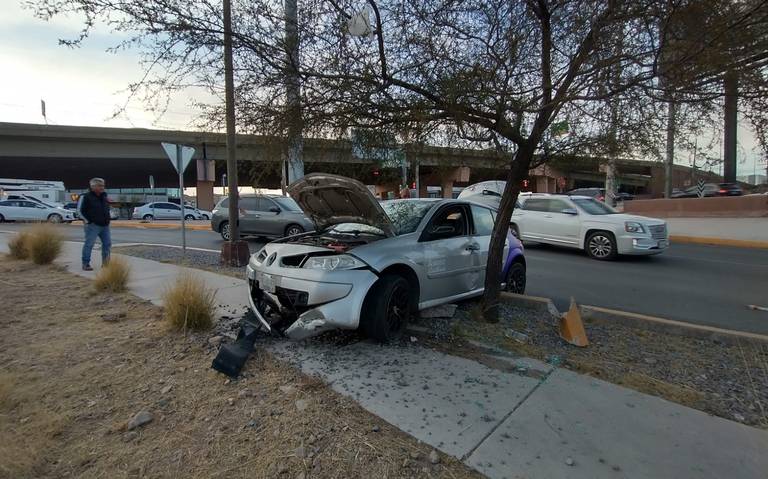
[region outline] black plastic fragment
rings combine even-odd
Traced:
[[[212,368],[230,377],[237,377],[253,349],[255,341],[260,331],[260,327],[249,321],[244,321],[241,325],[236,341],[234,343],[222,345],[217,355],[212,362]]]

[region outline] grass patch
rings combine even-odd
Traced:
[[[127,261],[119,257],[111,257],[109,263],[100,270],[96,276],[94,286],[97,291],[118,293],[123,292],[127,289],[127,285],[130,275],[130,267]]]
[[[60,233],[48,224],[38,224],[29,229],[29,238],[26,243],[29,256],[35,264],[42,265],[52,263],[61,253],[63,245],[63,239]]]
[[[203,280],[186,272],[175,283],[163,292],[164,316],[168,324],[174,329],[183,331],[190,330],[200,331],[210,329],[212,325],[212,321],[215,304],[215,291],[206,285]]]
[[[8,242],[9,254],[13,259],[24,260],[29,258],[29,247],[30,233],[27,231],[21,231],[12,237]]]

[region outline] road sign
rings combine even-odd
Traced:
[[[172,164],[178,173],[179,177],[179,194],[181,214],[182,246],[183,257],[186,257],[186,236],[185,227],[186,215],[184,201],[184,184],[183,173],[189,164],[195,151],[194,148],[178,144],[173,144],[162,142],[161,144]]]
[[[704,197],[704,192],[705,188],[704,187],[705,183],[703,179],[699,179],[697,185],[697,194],[699,198]]]
[[[186,169],[190,162],[195,151],[194,148],[186,146],[167,143],[163,142],[161,144],[172,164],[178,173],[182,174]],[[179,164],[179,155],[181,159],[181,164]]]

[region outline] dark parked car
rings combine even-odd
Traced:
[[[249,195],[240,197],[239,206],[240,211],[239,218],[240,233],[244,235],[261,236],[275,238],[295,235],[314,230],[314,225],[292,198],[276,195]],[[229,201],[226,197],[218,203],[212,212],[211,225],[213,231],[219,232],[224,240],[229,240],[229,228],[228,207]]]
[[[713,183],[705,183],[703,186],[703,197],[728,196],[739,196],[743,195],[743,192],[739,185],[734,183],[721,183],[717,184]],[[671,198],[699,198],[698,186],[696,185],[688,188],[683,191],[673,191]]]
[[[585,196],[593,198],[599,201],[605,201],[605,188],[600,188],[592,187],[590,188],[578,188],[567,192],[567,195],[574,196]]]

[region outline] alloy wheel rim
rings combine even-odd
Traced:
[[[226,240],[229,240],[230,236],[230,229],[228,224],[225,224],[222,228],[222,234]]]
[[[405,323],[407,319],[409,298],[407,289],[400,286],[397,286],[391,293],[387,310],[387,321],[390,331],[396,331],[400,328],[401,324]]]
[[[604,236],[600,235],[598,236],[594,236],[590,241],[589,246],[591,254],[594,256],[602,258],[606,257],[611,254],[612,248],[610,240]]]
[[[293,236],[301,233],[301,231],[296,227],[292,227],[288,229],[288,236]]]

